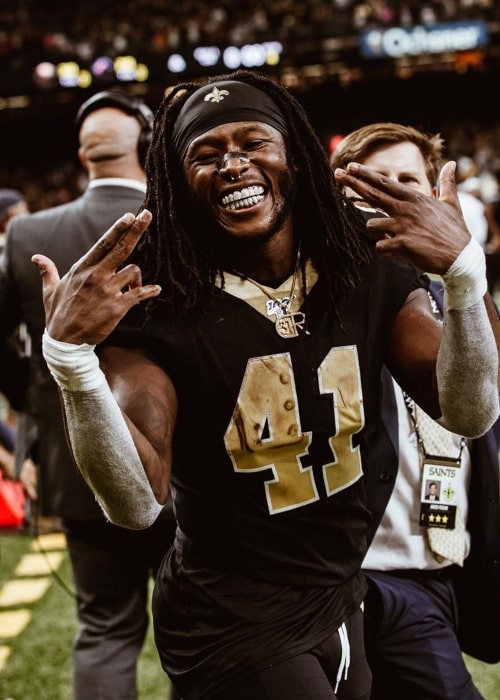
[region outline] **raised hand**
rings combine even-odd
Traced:
[[[371,218],[367,224],[367,232],[376,242],[377,251],[382,254],[395,256],[413,264],[427,272],[441,274],[446,272],[469,241],[471,237],[464,220],[457,194],[454,175],[455,163],[450,161],[443,166],[440,176],[440,197],[436,199],[387,177],[368,167],[355,163],[350,163],[346,170],[340,169],[335,170],[335,178],[344,187],[349,187],[356,191],[362,199],[388,214],[388,218]]]
[[[132,306],[158,295],[162,289],[157,285],[142,285],[142,275],[138,266],[130,264],[122,268],[122,264],[126,261],[150,223],[152,216],[148,210],[144,210],[136,217],[130,213],[124,214],[60,280],[55,263],[45,256],[36,253],[31,260],[38,266],[42,279],[47,331],[53,339],[76,344],[86,343],[95,345],[104,340]]]

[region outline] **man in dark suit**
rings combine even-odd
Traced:
[[[424,416],[384,368],[381,379],[383,400],[380,426],[368,443],[365,466],[367,499],[372,516],[369,538],[370,546],[363,564],[370,588],[365,601],[365,641],[368,660],[373,674],[372,698],[403,697],[407,700],[477,700],[482,697],[474,684],[462,658],[462,651],[483,661],[494,663],[500,661],[500,522],[497,424],[482,437],[470,441],[442,429]],[[392,123],[377,123],[362,127],[346,136],[331,157],[331,167],[343,167],[350,161],[360,162],[427,195],[438,197],[437,184],[444,146],[440,135],[430,136],[411,127]],[[438,528],[421,526],[434,505],[426,504],[427,491],[422,489],[428,477],[446,473],[445,492],[456,497],[457,506],[449,507],[455,518],[455,527],[435,533]],[[431,280],[428,291],[435,316],[440,319],[445,300],[442,283]],[[364,209],[368,216],[385,214]],[[458,525],[463,520],[464,532]]]
[[[174,538],[175,526],[172,512],[166,507],[164,515],[147,531],[135,531],[119,528],[106,521],[94,497],[77,470],[67,446],[57,388],[42,356],[41,340],[45,322],[39,272],[31,260],[33,253],[42,251],[54,259],[63,273],[96,242],[102,232],[126,211],[136,212],[141,206],[146,189],[143,165],[151,134],[153,114],[145,104],[122,93],[104,92],[93,96],[81,106],[77,116],[80,160],[88,175],[88,186],[78,199],[66,204],[13,219],[7,231],[4,266],[0,278],[0,337],[6,339],[21,321],[25,322],[32,340],[31,377],[28,392],[28,412],[36,423],[38,437],[31,449],[39,468],[39,492],[40,514],[61,517],[67,540],[76,590],[79,629],[74,647],[74,700],[135,700],[137,693],[136,669],[148,625],[148,587],[150,575],[155,573],[166,550]]]

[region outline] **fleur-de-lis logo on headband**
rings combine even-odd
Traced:
[[[225,96],[229,95],[229,92],[226,90],[219,90],[215,85],[211,92],[204,97],[204,101],[211,102],[219,102],[223,101]]]

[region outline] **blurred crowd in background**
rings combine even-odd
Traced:
[[[414,0],[281,0],[186,0],[181,3],[170,0],[112,0],[94,4],[77,0],[69,3],[64,0],[19,0],[15,2],[0,2],[0,66],[7,71],[28,69],[35,61],[48,60],[88,59],[102,51],[111,56],[128,51],[150,53],[159,53],[199,43],[243,43],[271,38],[286,41],[308,36],[318,38],[358,32],[366,28],[396,25],[407,26],[467,19],[482,19],[495,23],[500,21],[500,3],[493,0],[435,0],[422,2]],[[23,190],[32,212],[69,201],[79,194],[85,186],[85,177],[73,152],[65,159],[54,153],[54,158],[39,163],[34,155],[27,166],[25,157],[16,162],[0,163],[0,186]],[[450,158],[469,157],[475,162],[482,197],[487,201],[495,196],[500,168],[500,125],[481,126],[481,109],[478,105],[478,124],[460,122],[460,114],[456,114],[456,124],[443,124],[442,129]],[[426,129],[426,124],[414,123],[417,128]],[[313,124],[316,115],[310,114]]]
[[[20,71],[32,67],[33,61],[50,60],[88,59],[102,52],[111,56],[126,52],[154,54],[203,43],[241,43],[271,39],[286,41],[308,37],[316,38],[352,34],[371,27],[426,25],[460,19],[483,19],[491,22],[500,21],[500,3],[492,0],[343,0],[186,0],[181,3],[171,0],[112,0],[94,4],[77,0],[69,3],[64,0],[20,0],[0,3],[0,66],[6,71]],[[6,173],[0,172],[1,186],[22,187],[33,211],[70,200],[83,189],[84,184],[76,160],[60,163],[42,163],[23,171],[22,164],[18,172],[8,172],[9,183],[4,182]],[[495,152],[500,153],[500,137],[497,129],[471,135],[462,133],[458,125],[455,132],[445,134],[451,156],[467,155],[476,161],[480,176],[488,175],[497,169]]]
[[[321,37],[351,34],[368,28],[394,25],[409,26],[465,19],[482,19],[490,21],[500,19],[500,4],[494,0],[370,0],[219,0],[207,0],[109,0],[105,3],[90,3],[78,0],[69,3],[64,0],[21,0],[16,3],[1,3],[0,11],[0,60],[6,68],[15,69],[30,61],[34,55],[46,60],[75,58],[86,59],[99,52],[111,54],[126,52],[153,54],[201,43],[243,43],[271,39],[282,41],[310,37]]]

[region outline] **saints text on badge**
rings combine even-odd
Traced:
[[[430,466],[428,472],[429,476],[454,478],[456,472],[455,468],[447,467],[438,467]]]

